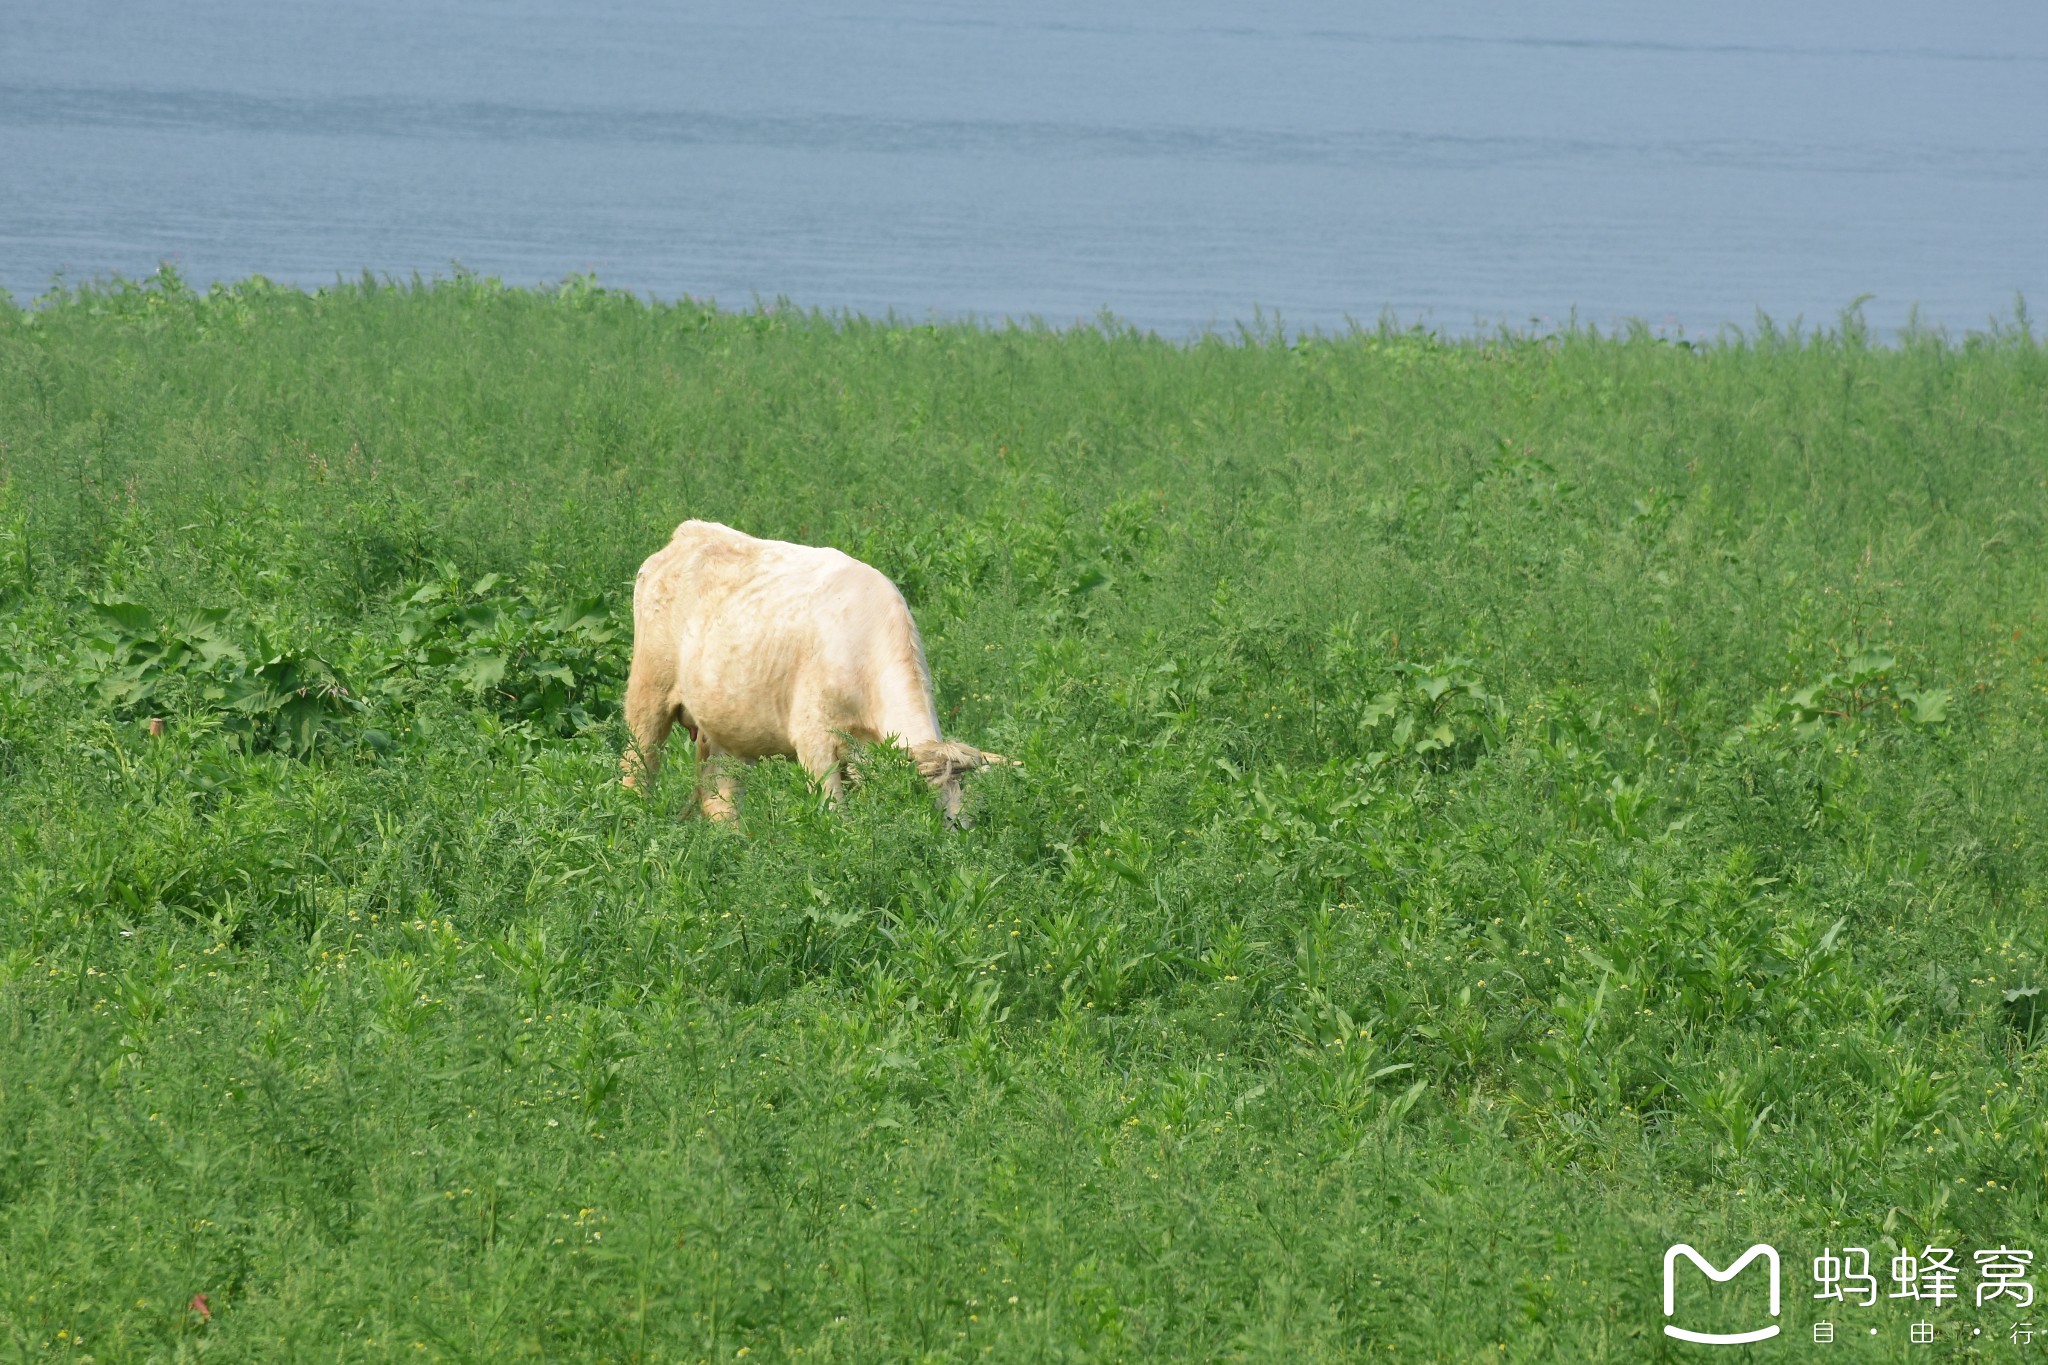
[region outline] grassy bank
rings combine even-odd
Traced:
[[[1647,1358],[1661,1353],[1660,1255],[1683,1239],[1722,1262],[1756,1239],[1785,1254],[1787,1336],[1815,1316],[1809,1265],[1825,1246],[1867,1246],[1880,1279],[1898,1246],[2048,1248],[2044,974],[2048,351],[2023,335],[1869,348],[1854,330],[1705,347],[1584,336],[1457,347],[1410,335],[1181,348],[1134,335],[939,329],[651,307],[577,286],[546,295],[463,280],[424,290],[116,287],[0,314],[0,1349],[103,1359],[758,1359]],[[640,799],[615,783],[631,573],[685,515],[855,552],[896,577],[921,621],[948,730],[1023,760],[974,787],[974,829],[946,832],[907,765],[878,764],[839,814],[819,811],[792,764],[763,766],[737,831],[683,819],[687,780]],[[1906,1306],[1832,1309],[1871,1353],[1905,1355]],[[2020,1315],[1974,1306],[1968,1272],[1944,1332]]]

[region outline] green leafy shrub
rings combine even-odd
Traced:
[[[987,527],[956,517],[938,523],[907,521],[891,513],[872,524],[851,552],[887,575],[914,609],[951,618],[963,616],[994,570],[998,560],[999,537]]]
[[[1433,661],[1382,660],[1356,643],[1353,628],[1347,623],[1332,629],[1327,643],[1325,671],[1332,691],[1331,705],[1356,749],[1377,761],[1422,761],[1437,767],[1471,759],[1493,736],[1504,713],[1501,701],[1484,687],[1476,661],[1456,655]]]
[[[209,715],[251,749],[309,753],[324,736],[338,733],[344,720],[362,709],[362,703],[323,658],[299,650],[247,650],[225,630],[230,613],[224,609],[203,610],[162,622],[143,604],[123,599],[101,599],[90,604],[98,627],[85,637],[76,675],[111,712],[129,718],[164,712]]]
[[[1940,688],[1913,690],[1904,686],[1892,675],[1897,662],[1890,653],[1864,652],[1853,657],[1838,671],[1831,671],[1812,684],[1791,691],[1781,699],[1760,707],[1755,721],[1784,721],[1799,738],[1816,738],[1832,724],[1899,718],[1915,725],[1932,727],[1947,722],[1951,692]]]
[[[407,600],[397,626],[398,650],[384,666],[387,690],[404,697],[415,681],[451,688],[460,695],[482,699],[495,710],[539,735],[567,737],[591,728],[616,713],[625,674],[626,653],[615,645],[621,634],[598,595],[556,602],[541,591],[490,572],[464,588],[453,568],[444,568],[442,579],[418,588]]]

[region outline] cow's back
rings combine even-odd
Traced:
[[[821,725],[873,740],[892,733],[919,740],[934,725],[922,652],[906,604],[885,575],[837,550],[756,538],[719,524],[692,520],[679,525],[669,544],[643,564],[635,589],[636,653],[643,638],[673,660],[675,704],[719,747],[747,757],[792,752],[792,731]]]

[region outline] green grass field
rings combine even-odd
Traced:
[[[1842,1358],[1909,1358],[1910,1304],[1817,1305],[1810,1267],[1823,1248],[1868,1247],[1881,1292],[1899,1248],[2048,1248],[2047,970],[2048,348],[2023,328],[1875,346],[1855,323],[1691,346],[1586,334],[1456,345],[1411,333],[1168,344],[1134,333],[917,326],[649,305],[577,282],[542,293],[477,280],[301,293],[253,283],[196,296],[166,276],[0,308],[0,1357],[117,1360],[1634,1360],[1699,1356],[1661,1336],[1661,1254],[1682,1239],[1723,1263],[1757,1239],[1784,1254],[1785,1355],[1831,1314]],[[972,785],[972,829],[947,831],[908,762],[877,756],[841,811],[822,810],[790,762],[757,769],[737,829],[689,819],[686,760],[646,800],[616,783],[633,570],[685,516],[854,552],[895,577],[920,619],[948,731],[1023,760]],[[1949,1353],[2006,1354],[2010,1300],[1978,1310],[1970,1270],[1936,1321]],[[1762,1297],[1731,1286],[1690,1321],[1746,1325]]]

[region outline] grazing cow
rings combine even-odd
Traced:
[[[690,519],[639,568],[634,591],[634,645],[624,709],[633,740],[621,763],[626,786],[654,779],[670,729],[679,722],[698,745],[697,798],[706,816],[722,821],[735,816],[739,782],[731,763],[775,755],[794,757],[835,802],[843,794],[848,742],[893,742],[908,751],[949,820],[959,820],[962,774],[1008,759],[941,736],[919,632],[901,595],[885,574],[839,551],[753,537],[720,524]]]

